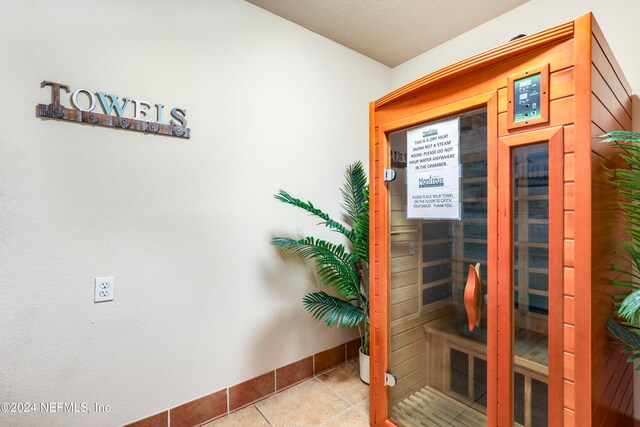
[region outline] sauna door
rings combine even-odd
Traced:
[[[452,113],[429,116],[383,133],[395,178],[387,183],[389,207],[388,358],[386,365],[394,386],[385,388],[388,420],[398,426],[477,426],[488,425],[547,426],[549,417],[549,334],[558,333],[549,330],[549,315],[561,316],[561,307],[551,308],[562,296],[550,298],[550,282],[556,281],[554,289],[560,289],[557,272],[561,256],[550,263],[550,247],[561,248],[554,236],[561,236],[561,190],[549,182],[562,183],[562,152],[561,131],[554,129],[527,133],[523,136],[496,139],[495,104],[490,100],[474,108]],[[416,158],[425,158],[426,167],[412,174],[410,167],[419,168]],[[456,142],[440,136],[455,127]],[[445,159],[454,159],[455,172],[447,170]],[[556,390],[555,402],[561,402],[561,384]],[[551,193],[560,193],[551,203]],[[561,355],[556,355],[556,373]]]
[[[389,133],[390,165],[397,177],[387,185],[390,195],[390,278],[389,282],[390,328],[389,370],[397,377],[397,384],[388,390],[389,419],[398,426],[435,425],[487,426],[487,385],[488,333],[487,289],[496,279],[496,268],[488,257],[490,240],[495,245],[495,231],[488,228],[489,210],[488,173],[496,158],[488,159],[487,107],[439,118]]]

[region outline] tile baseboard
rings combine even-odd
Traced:
[[[228,412],[227,393],[227,389],[224,389],[183,404],[169,410],[170,425],[173,427],[192,427],[206,422],[224,415]]]
[[[168,419],[169,417],[168,410],[164,411],[156,414],[126,425],[123,427],[163,427],[168,426]]]
[[[346,344],[343,344],[316,354],[314,356],[314,374],[316,375],[343,363],[346,362]]]
[[[191,427],[203,424],[234,412],[312,377],[342,364],[353,357],[357,357],[360,345],[360,339],[356,339],[273,370],[238,384],[226,388],[147,417],[126,425],[123,427],[168,427],[170,422],[171,427]]]
[[[271,371],[264,374],[228,388],[229,400],[229,404],[228,411],[232,412],[245,407],[257,401],[267,397],[275,393],[276,375],[276,371]]]
[[[313,376],[314,372],[314,356],[310,356],[306,358],[285,366],[276,369],[276,391],[280,391],[299,383]]]

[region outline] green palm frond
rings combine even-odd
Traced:
[[[330,327],[336,326],[351,327],[355,326],[364,320],[365,316],[362,309],[348,302],[330,295],[322,291],[307,294],[303,299],[304,306],[316,320],[320,320],[324,319],[324,323]]]
[[[344,187],[341,191],[343,198],[344,206],[348,216],[354,224],[363,214],[368,207],[364,205],[368,198],[365,194],[367,187],[367,180],[363,165],[360,161],[348,166],[345,172],[345,183]]]
[[[611,282],[613,286],[620,288],[636,289],[640,289],[640,285],[636,282],[629,280],[614,280]],[[614,296],[614,298],[619,297],[619,296]],[[620,296],[624,297],[624,295]]]
[[[625,327],[620,325],[612,319],[610,317],[607,321],[607,327],[612,335],[616,339],[615,343],[626,346],[624,351],[622,352],[633,353],[628,357],[627,362],[631,362],[639,358],[640,358],[640,337],[636,331],[638,329]],[[635,369],[640,371],[640,365]]]
[[[365,267],[368,267],[369,261],[369,227],[370,223],[369,218],[369,189],[367,186],[363,192],[362,208],[359,216],[355,218],[353,226],[357,236],[353,244],[353,250],[362,260]]]
[[[640,183],[640,178],[636,172],[632,170],[623,169],[619,169],[617,173],[617,177],[619,182],[618,185],[624,187],[628,187],[631,189],[636,189],[639,181]]]
[[[629,241],[623,241],[622,246],[627,255],[628,262],[635,267],[636,271],[640,271],[640,248],[638,248],[638,245],[633,242]],[[631,272],[634,273],[636,272]]]
[[[361,258],[362,262],[361,268],[366,270],[369,260],[369,195],[366,175],[363,164],[358,161],[348,167],[345,173],[345,186],[341,191],[343,198],[345,210],[353,228],[353,238],[350,239],[353,247],[353,251]]]
[[[623,299],[617,312],[618,316],[630,322],[638,322],[640,319],[639,315],[640,313],[640,289],[638,289],[625,296],[625,298]]]
[[[621,141],[638,142],[640,139],[640,134],[638,133],[627,131],[612,131],[599,136],[599,138],[604,138],[603,142],[614,142]]]
[[[312,237],[307,237],[297,240],[284,237],[273,238],[271,243],[284,251],[292,253],[306,260],[312,260],[316,263],[317,273],[323,284],[334,289],[347,300],[321,292],[308,293],[303,299],[304,305],[314,318],[324,321],[328,326],[358,326],[364,352],[368,355],[369,345],[369,311],[368,288],[369,248],[369,190],[365,170],[361,162],[355,162],[347,167],[345,174],[345,184],[341,191],[344,203],[346,224],[334,220],[327,214],[313,205],[310,201],[304,202],[281,190],[273,197],[280,201],[302,209],[323,220],[320,224],[340,233],[348,239],[351,252],[343,244],[336,244]]]
[[[318,217],[324,221],[320,223],[329,228],[339,232],[347,237],[351,241],[353,238],[352,231],[348,229],[345,225],[333,219],[327,214],[313,205],[310,201],[304,202],[292,196],[285,191],[280,189],[274,197],[275,199],[287,204],[300,208]]]
[[[612,335],[616,338],[616,343],[626,346],[623,351],[633,353],[626,361],[630,362],[640,358],[640,314],[640,277],[638,273],[640,264],[640,134],[626,131],[615,131],[599,136],[606,142],[614,142],[621,151],[620,156],[625,163],[625,168],[615,169],[612,175],[618,193],[622,199],[619,203],[625,218],[629,240],[621,242],[621,250],[616,252],[620,261],[613,265],[613,270],[624,275],[611,282],[613,286],[624,289],[629,293],[613,296],[613,306],[615,313],[621,321],[620,323],[610,317],[607,321],[607,326]]]
[[[285,251],[293,253],[305,259],[314,260],[318,268],[318,275],[325,285],[333,287],[342,295],[346,297],[352,297],[360,294],[360,277],[356,267],[358,259],[356,255],[351,253],[346,252],[344,245],[339,244],[335,244],[311,237],[306,237],[299,240],[283,237],[272,238],[272,244],[281,248]]]

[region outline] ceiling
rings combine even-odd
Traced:
[[[524,3],[529,0],[245,0],[251,3],[380,62],[390,67],[394,67],[434,47],[506,12]]]

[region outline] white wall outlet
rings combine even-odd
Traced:
[[[114,297],[114,288],[115,286],[114,277],[95,277],[95,293],[94,302],[96,303],[100,302],[113,301]]]

